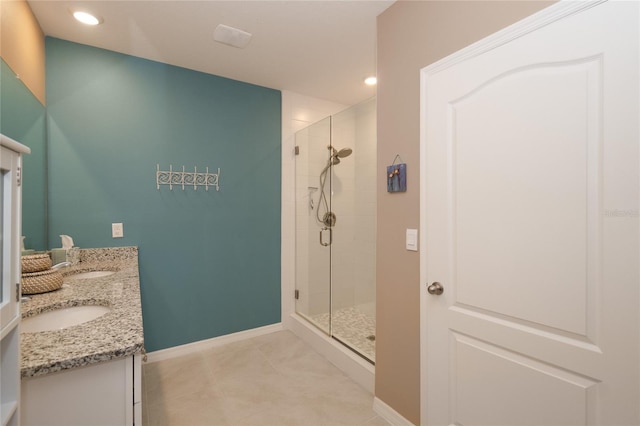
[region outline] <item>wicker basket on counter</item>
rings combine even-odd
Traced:
[[[30,273],[22,273],[22,294],[35,294],[48,292],[61,288],[63,281],[63,275],[57,270],[48,269],[48,270]]]
[[[36,272],[45,271],[51,268],[52,264],[51,257],[47,254],[37,254],[33,255],[27,255],[21,257],[21,261],[22,273],[31,273]]]

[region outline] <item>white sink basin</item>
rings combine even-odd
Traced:
[[[77,306],[59,309],[52,311],[42,313],[35,316],[21,320],[21,332],[26,332],[28,333],[46,331],[59,330],[72,326],[81,324],[97,318],[111,311],[110,307],[91,305]]]
[[[75,274],[68,276],[68,278],[73,279],[86,279],[104,277],[109,276],[115,273],[114,271],[88,271],[90,272],[86,272]]]

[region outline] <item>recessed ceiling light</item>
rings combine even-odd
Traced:
[[[243,48],[247,46],[251,39],[252,34],[242,30],[222,24],[221,24],[216,27],[214,34],[214,40],[224,44],[239,48]]]
[[[377,84],[377,78],[374,76],[370,76],[365,79],[364,82],[367,85],[372,86]]]
[[[82,11],[74,11],[73,14],[74,18],[80,22],[87,25],[97,25],[101,23],[102,21],[101,19],[89,13]]]

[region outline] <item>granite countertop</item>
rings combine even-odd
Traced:
[[[66,307],[85,305],[99,305],[112,307],[111,311],[100,317],[85,323],[60,330],[31,333],[21,333],[21,378],[41,376],[59,371],[130,356],[143,350],[143,333],[138,266],[138,247],[123,247],[119,248],[85,249],[75,250],[71,266],[62,269],[64,280],[62,288],[52,292],[28,296],[30,299],[21,303],[22,319],[44,312]],[[115,271],[112,275],[97,278],[81,279],[72,276],[81,272],[106,270]]]

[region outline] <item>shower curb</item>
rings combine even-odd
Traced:
[[[347,348],[335,340],[329,337],[309,324],[304,318],[296,314],[291,314],[288,323],[288,329],[312,347],[317,352],[323,356],[353,380],[366,390],[373,394],[375,383],[375,367],[370,363]]]

